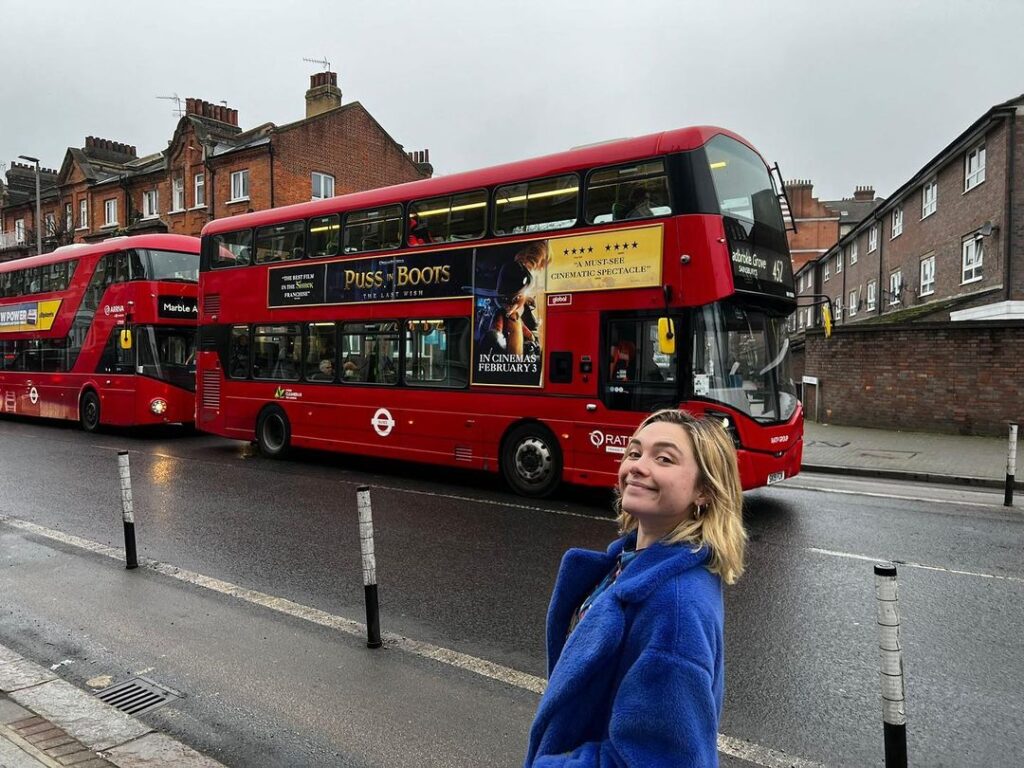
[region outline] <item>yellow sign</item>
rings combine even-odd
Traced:
[[[51,329],[62,300],[50,300],[38,302],[26,302],[18,304],[0,305],[0,333],[10,333],[32,331],[46,331]]]
[[[663,229],[661,225],[600,232],[586,235],[551,238],[549,244],[551,260],[547,267],[547,294],[660,286],[662,282],[662,257]]]

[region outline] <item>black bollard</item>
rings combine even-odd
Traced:
[[[375,562],[372,514],[369,486],[362,486],[357,489],[357,502],[359,521],[360,540],[367,620],[367,647],[372,648],[379,648],[383,645],[381,639]]]
[[[1010,423],[1009,428],[1009,438],[1007,460],[1004,501],[1004,506],[1013,506],[1013,501],[1014,481],[1016,457],[1017,445],[1017,435],[1018,425],[1015,423]]]
[[[125,543],[126,569],[133,569],[138,567],[135,536],[129,457],[127,451],[118,451],[119,472]]]
[[[905,689],[897,589],[897,573],[895,565],[890,563],[874,565],[877,616],[881,669],[885,763],[885,768],[907,768]]]

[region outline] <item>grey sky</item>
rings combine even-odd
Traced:
[[[86,134],[134,144],[142,155],[163,149],[176,124],[172,103],[156,96],[198,97],[237,109],[243,129],[271,120],[280,125],[304,116],[304,92],[318,67],[301,59],[328,57],[347,101],[358,100],[409,150],[429,147],[437,174],[449,173],[554,152],[576,145],[695,124],[716,124],[740,132],[789,178],[811,178],[819,198],[851,196],[854,185],[870,184],[886,196],[993,104],[1024,93],[1024,3],[1014,0],[903,2],[897,0],[740,2],[627,0],[476,2],[449,0],[218,2],[132,3],[0,0],[0,162],[8,164],[20,154],[33,155],[57,169],[67,146],[82,146]]]

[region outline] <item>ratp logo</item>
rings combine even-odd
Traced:
[[[629,441],[630,437],[626,435],[617,435],[604,432],[600,430],[594,430],[588,434],[590,441],[594,447],[599,449],[603,446],[606,453],[610,453],[623,454]]]

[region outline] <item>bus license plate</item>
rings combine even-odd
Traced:
[[[767,480],[767,484],[770,485],[784,480],[786,476],[784,471],[778,471],[780,472],[769,473]]]

